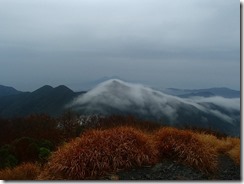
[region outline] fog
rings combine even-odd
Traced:
[[[103,83],[102,83],[93,89],[75,99],[72,103],[68,104],[67,107],[76,109],[76,110],[88,113],[96,113],[107,114],[111,113],[111,108],[119,112],[133,113],[146,116],[152,116],[158,119],[162,117],[167,117],[170,124],[173,124],[180,121],[183,112],[184,117],[191,117],[191,114],[196,115],[200,113],[199,120],[202,119],[207,123],[211,122],[209,118],[214,118],[220,119],[230,124],[237,125],[235,124],[239,117],[237,114],[240,113],[240,98],[229,99],[217,96],[213,97],[197,97],[185,99],[178,97],[165,94],[140,84],[134,84],[118,80],[109,80]]]
[[[81,90],[83,84],[108,76],[118,76],[124,80],[143,83],[159,89],[172,87],[176,88],[193,89],[216,87],[225,87],[240,90],[240,2],[232,0],[115,0],[23,0],[0,0],[0,7],[0,84],[17,88],[15,89],[32,91],[39,87],[47,84],[52,86],[65,85],[76,91]]]

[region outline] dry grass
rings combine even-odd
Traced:
[[[173,128],[161,128],[156,133],[154,137],[155,143],[160,153],[161,158],[170,158],[189,165],[206,172],[212,172],[216,170],[217,164],[217,151],[210,146],[205,144],[201,141],[198,138],[193,132],[186,130],[181,130]]]
[[[37,164],[29,163],[24,163],[14,168],[8,168],[0,171],[0,179],[3,180],[35,180],[40,173],[40,168]]]
[[[228,137],[219,139],[215,136],[207,134],[196,134],[196,135],[200,141],[202,141],[204,144],[209,146],[216,150],[218,154],[224,154],[228,156],[238,165],[240,165],[240,139],[238,138]]]
[[[85,134],[65,145],[53,154],[44,170],[39,177],[39,179],[49,180],[52,179],[96,179],[101,176],[121,170],[146,165],[150,165],[156,163],[158,157],[156,149],[153,147],[148,135],[136,129],[127,127],[120,127],[104,130],[94,130],[86,132]]]
[[[98,179],[106,175],[131,168],[139,167],[145,165],[152,165],[166,158],[172,159],[188,165],[205,172],[212,173],[217,170],[218,162],[217,164],[219,154],[225,154],[234,160],[236,164],[240,164],[240,139],[228,137],[217,137],[212,134],[194,132],[190,130],[181,130],[174,128],[165,127],[150,132],[144,131],[140,128],[124,126],[119,125],[122,127],[115,127],[106,129],[98,130],[97,129],[89,130],[79,137],[60,147],[58,151],[54,152],[38,178],[42,180],[75,179]]]
[[[231,150],[230,148],[227,152],[226,150],[226,153],[237,165],[240,165],[240,151],[241,153],[240,146],[240,140],[241,139],[237,138],[228,137],[227,139],[227,143],[228,142],[232,145]]]

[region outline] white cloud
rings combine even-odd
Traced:
[[[187,112],[183,112],[184,113],[193,113],[198,110],[198,111],[204,114],[210,114],[225,121],[232,124],[235,120],[236,116],[234,117],[230,114],[233,112],[240,111],[239,107],[240,99],[228,99],[220,97],[200,98],[184,99],[177,97],[169,95],[163,93],[144,86],[139,84],[133,84],[121,81],[122,80],[109,80],[99,85],[90,91],[85,94],[80,96],[67,106],[79,109],[80,108],[93,112],[110,113],[106,111],[106,106],[117,110],[123,112],[131,111],[131,114],[135,112],[146,116],[150,115],[155,117],[159,119],[162,117],[167,116],[169,119],[169,123],[173,123],[179,121],[179,113],[182,113],[182,111],[182,107]],[[211,108],[211,106],[202,105],[203,102],[207,103],[211,103],[216,105],[229,111],[230,113],[226,114],[217,109]],[[208,122],[205,116],[205,123]]]

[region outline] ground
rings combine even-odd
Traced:
[[[165,160],[153,166],[134,169],[132,170],[119,172],[115,174],[107,176],[107,177],[103,179],[120,180],[216,180],[240,180],[240,166],[238,166],[228,157],[224,155],[219,155],[218,169],[215,173],[204,173],[191,167],[181,164],[175,161],[169,160]]]

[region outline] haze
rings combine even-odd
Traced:
[[[108,76],[118,76],[125,80],[145,84],[152,87],[163,88],[171,87],[192,89],[224,86],[234,89],[240,90],[240,2],[231,0],[143,0],[71,0],[67,1],[61,0],[0,0],[0,7],[0,84],[14,87],[20,90],[34,90],[46,84],[54,86],[64,84],[74,90],[82,89],[82,84]]]

